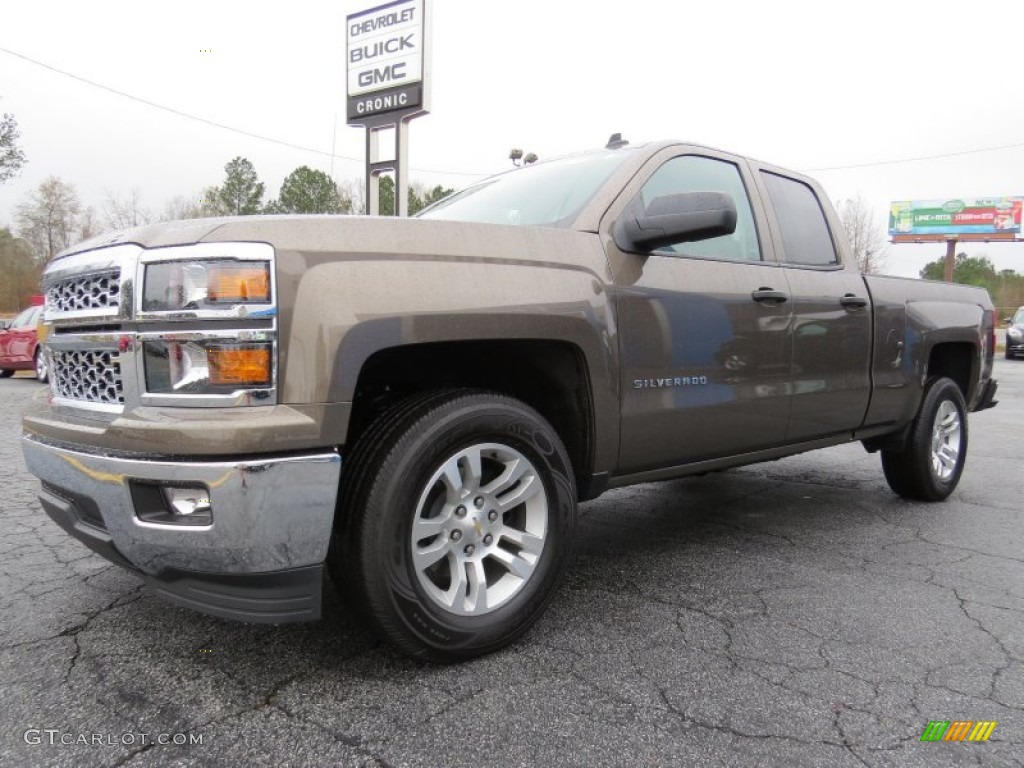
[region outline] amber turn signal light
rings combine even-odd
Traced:
[[[210,265],[208,273],[208,295],[210,301],[219,303],[230,302],[256,302],[265,303],[270,301],[270,290],[269,271],[267,265],[225,264],[218,263]]]
[[[269,346],[250,346],[248,347],[211,347],[207,350],[209,369],[209,380],[212,385],[241,386],[268,386],[271,382],[271,351]]]

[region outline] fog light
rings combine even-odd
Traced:
[[[209,498],[209,494],[205,489],[189,488],[177,488],[169,487],[163,489],[164,495],[171,512],[176,516],[204,516],[212,519],[212,506]]]
[[[212,505],[209,490],[202,485],[186,486],[163,486],[150,482],[131,481],[130,488],[137,518],[143,522],[163,525],[182,526],[212,526]]]

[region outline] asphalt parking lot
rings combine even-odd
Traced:
[[[21,376],[0,383],[0,766],[309,765],[376,766],[1024,766],[1024,470],[1024,362],[999,360],[1000,406],[971,417],[970,454],[961,486],[946,504],[905,503],[887,490],[877,458],[854,444],[716,475],[620,490],[583,505],[576,558],[562,591],[538,626],[510,650],[456,667],[414,664],[381,645],[338,607],[318,624],[276,628],[228,623],[167,605],[140,587],[140,582],[71,540],[42,514],[18,444],[20,412],[42,385]],[[921,742],[924,729],[934,720],[997,722],[988,743]]]

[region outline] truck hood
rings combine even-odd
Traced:
[[[76,244],[58,254],[54,259],[57,260],[73,254],[119,244],[137,244],[146,248],[151,248],[200,242],[204,237],[231,219],[218,218],[163,222],[119,231],[107,232]]]
[[[265,242],[273,245],[276,250],[320,255],[329,259],[344,256],[360,258],[446,258],[546,263],[604,271],[603,251],[597,246],[597,235],[563,228],[544,228],[420,219],[338,215],[284,215],[201,219],[167,222],[106,234],[79,244],[58,255],[58,259],[72,254],[118,244],[131,243],[150,248],[206,242]]]

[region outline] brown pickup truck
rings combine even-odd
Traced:
[[[57,523],[100,554],[136,572],[171,601],[225,617],[272,623],[316,619],[326,574],[383,638],[416,657],[449,662],[491,651],[519,637],[542,614],[570,557],[577,504],[614,487],[718,470],[856,440],[881,453],[884,476],[895,492],[912,500],[941,500],[956,488],[967,453],[968,413],[993,405],[994,316],[988,295],[981,289],[858,274],[835,213],[817,183],[801,175],[706,147],[669,142],[608,148],[514,170],[458,192],[413,219],[350,217],[263,217],[200,220],[144,227],[80,245],[53,261],[44,276],[51,385],[23,418],[27,467],[42,480],[41,506]]]

